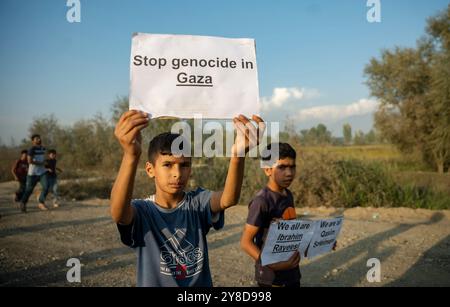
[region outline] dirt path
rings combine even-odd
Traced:
[[[109,216],[107,200],[92,200],[81,202],[65,202],[60,208],[46,212],[38,211],[32,198],[29,204],[29,213],[22,215],[12,202],[12,194],[16,185],[11,183],[0,183],[0,286],[80,286],[66,282],[66,263],[69,258],[79,258],[82,264],[82,286],[126,286],[135,285],[135,257],[133,251],[121,245],[116,228]],[[345,220],[337,251],[318,258],[312,261],[302,260],[302,285],[308,286],[450,286],[450,211],[415,210],[402,208],[388,209],[356,208],[344,211]],[[237,206],[227,211],[225,228],[218,232],[212,231],[208,237],[211,269],[215,286],[253,286],[253,262],[239,249],[239,241],[247,210],[245,206]],[[381,262],[381,283],[369,283],[366,279],[368,258],[378,258]],[[298,215],[325,216],[338,212],[333,209],[320,208],[316,209],[302,208],[297,211]]]

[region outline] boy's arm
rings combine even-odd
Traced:
[[[45,166],[45,162],[46,161],[42,162],[35,161],[32,155],[28,154],[27,156],[27,160],[29,164],[33,164],[39,166]]]
[[[256,245],[253,240],[259,230],[259,227],[253,225],[247,224],[246,224],[243,231],[240,243],[241,248],[251,257],[256,261],[260,258],[261,250]]]
[[[256,128],[245,116],[241,115],[238,117],[233,119],[234,125],[237,132],[237,136],[232,148],[231,157],[224,189],[223,191],[213,192],[211,199],[211,209],[212,213],[217,213],[237,204],[239,200],[240,196],[243,179],[245,162],[245,156],[248,152],[250,150],[259,144],[259,141],[264,133],[265,126],[264,121],[259,117],[254,114],[252,118],[257,124]]]
[[[16,173],[19,161],[17,159],[16,161],[13,165],[11,171],[13,175],[15,180],[18,181],[18,178],[17,173]]]
[[[50,173],[53,173],[53,171],[50,167],[47,160],[44,161],[44,166],[46,170]]]
[[[212,213],[217,213],[237,204],[239,200],[240,196],[241,188],[243,180],[244,167],[245,163],[245,158],[239,157],[232,157],[230,160],[227,176],[223,191],[213,192],[211,198],[211,209]]]
[[[134,211],[131,206],[131,201],[135,177],[137,167],[141,153],[141,136],[140,131],[148,126],[148,115],[142,112],[131,110],[122,115],[115,129],[115,136],[119,141],[124,153],[119,171],[111,192],[111,214],[114,221],[119,224],[128,225],[133,222],[134,215]]]

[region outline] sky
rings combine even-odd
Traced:
[[[235,38],[252,38],[256,39],[260,97],[263,108],[262,116],[267,121],[284,121],[288,116],[301,130],[324,122],[336,136],[342,135],[342,125],[348,121],[355,129],[370,130],[373,123],[373,114],[378,104],[365,85],[364,68],[372,57],[378,57],[382,49],[388,49],[396,46],[413,47],[419,37],[424,34],[427,18],[446,8],[449,0],[381,0],[381,23],[367,22],[367,0],[282,0],[256,0],[162,1],[140,0],[131,1],[115,0],[81,0],[81,23],[67,22],[67,0],[0,0],[0,138],[4,144],[29,137],[28,129],[33,119],[45,115],[54,114],[62,125],[70,125],[79,120],[92,118],[97,112],[109,117],[112,104],[118,96],[128,96],[131,36],[135,32],[217,36]]]

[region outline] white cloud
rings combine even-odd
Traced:
[[[280,108],[288,102],[291,101],[295,101],[309,99],[313,99],[319,97],[320,95],[319,91],[316,89],[299,88],[294,87],[290,88],[274,88],[272,96],[269,98],[264,96],[261,101],[263,110],[267,111],[276,108]]]
[[[331,119],[336,120],[341,119],[352,116],[365,115],[374,112],[379,104],[377,100],[369,99],[360,99],[359,101],[348,105],[333,105],[313,107],[301,110],[296,114],[295,118],[301,121],[312,120],[327,120]]]

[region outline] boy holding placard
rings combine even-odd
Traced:
[[[234,117],[234,124],[238,132],[232,151],[228,172],[223,191],[217,192],[199,189],[189,192],[184,191],[191,172],[191,157],[177,151],[181,147],[185,148],[187,141],[177,134],[164,133],[155,137],[150,143],[148,151],[148,160],[145,169],[149,177],[155,179],[156,193],[152,198],[141,200],[131,200],[137,167],[141,153],[141,130],[148,126],[149,121],[147,113],[132,110],[123,114],[116,127],[115,134],[123,150],[122,163],[111,193],[111,214],[118,227],[123,243],[135,249],[137,256],[137,286],[213,286],[209,267],[206,235],[211,227],[218,229],[224,225],[224,210],[238,203],[242,184],[245,159],[245,154],[259,143],[259,136],[263,135],[264,126],[261,118],[253,115],[253,120],[258,123],[258,129],[244,116]],[[174,147],[175,142],[180,145]]]
[[[288,143],[273,143],[268,145],[267,152],[273,153],[278,150],[278,160],[272,161],[271,154],[263,154],[263,163],[270,161],[275,164],[265,166],[264,171],[269,180],[265,188],[259,191],[249,204],[249,211],[246,224],[241,239],[241,248],[255,260],[255,279],[259,286],[268,287],[278,286],[281,287],[300,287],[301,274],[299,269],[300,255],[298,251],[293,254],[289,260],[272,264],[265,266],[261,266],[261,251],[270,225],[273,221],[278,219],[289,220],[295,219],[296,215],[292,193],[287,189],[295,178],[296,170],[296,152]]]

